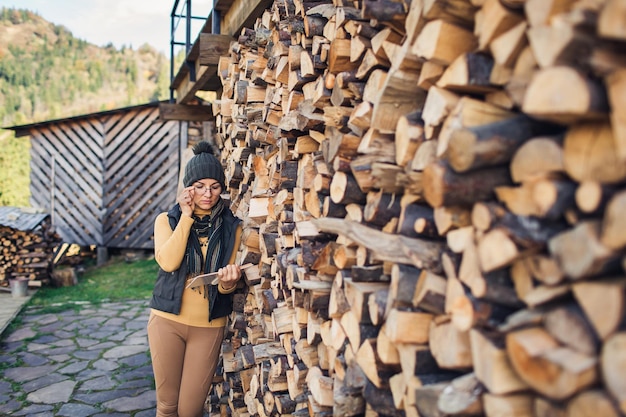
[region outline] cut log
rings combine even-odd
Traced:
[[[612,400],[608,394],[602,390],[597,389],[595,390],[588,390],[578,395],[569,401],[567,405],[567,417],[581,417],[596,416],[619,417],[620,413]]]
[[[306,376],[306,380],[307,386],[316,402],[322,406],[329,407],[333,407],[333,379],[323,375],[322,370],[316,366],[309,369]]]
[[[603,185],[596,181],[582,181],[576,191],[575,198],[577,207],[584,213],[589,214],[599,214],[604,212],[606,205],[616,192],[616,187],[608,185]]]
[[[534,412],[533,396],[529,394],[495,395],[491,393],[485,393],[483,396],[485,415],[491,417],[505,417],[509,416],[522,417],[537,417]]]
[[[472,357],[472,352],[470,342],[469,332],[465,331],[460,331],[452,324],[450,320],[438,320],[431,321],[429,337],[429,346],[434,357],[439,367],[444,369],[461,370],[469,369],[473,366]]]
[[[550,134],[554,128],[531,119],[524,115],[485,125],[458,129],[452,133],[444,157],[456,172],[464,172],[481,168],[500,165],[509,162],[519,147],[530,138],[544,134]]]
[[[330,191],[330,196],[333,202],[337,204],[349,204],[353,203],[362,204],[366,202],[366,195],[361,190],[358,184],[352,175],[344,172],[336,172],[332,179]]]
[[[417,56],[443,66],[447,66],[452,62],[460,55],[464,53],[473,51],[478,44],[477,40],[471,31],[443,20],[434,20],[427,23],[419,34],[413,46],[413,51]]]
[[[395,365],[388,365],[383,363],[378,356],[376,350],[376,339],[367,339],[360,346],[356,354],[356,361],[371,383],[378,388],[388,388],[389,378],[393,375],[397,374],[400,370],[399,366]]]
[[[557,138],[549,137],[538,137],[530,140],[523,144],[515,153],[510,164],[510,171],[513,182],[518,183],[544,177],[562,172],[564,171],[563,151],[560,143]]]
[[[608,337],[613,334],[623,325],[626,314],[626,280],[622,278],[614,280],[598,280],[576,283],[573,287],[573,293],[576,299],[601,340],[607,340]],[[611,309],[606,307],[611,305]]]
[[[610,249],[618,250],[626,246],[626,220],[624,215],[626,208],[626,192],[622,191],[614,196],[609,202],[605,211],[602,226],[601,243]]]
[[[603,381],[608,391],[617,402],[622,413],[626,413],[626,381],[624,378],[624,373],[626,370],[626,333],[621,332],[615,334],[608,339],[605,343],[602,350],[600,359]]]
[[[624,16],[626,12],[624,4],[618,0],[607,0],[601,9],[598,19],[598,34],[603,37],[621,40],[626,40],[626,22]]]
[[[391,69],[387,75],[383,84],[373,101],[374,109],[372,116],[371,127],[379,130],[383,132],[394,132],[401,115],[410,113],[423,108],[426,96],[426,92],[417,86],[419,74],[414,72]]]
[[[482,395],[485,389],[476,377],[474,373],[470,373],[453,379],[443,392],[438,401],[438,408],[445,415],[483,415],[483,408]]]
[[[400,117],[397,124],[395,136],[395,161],[398,166],[405,167],[413,159],[416,152],[424,140],[424,124],[421,118],[421,112],[415,112]]]
[[[344,235],[356,242],[373,250],[379,259],[408,264],[413,264],[419,268],[428,268],[436,272],[440,269],[440,256],[443,244],[436,242],[407,238],[402,236],[387,234],[353,222],[327,218],[312,220],[318,229],[327,232]]]
[[[559,306],[551,309],[544,314],[544,326],[546,330],[562,344],[591,357],[597,355],[599,348],[599,342],[590,324],[584,316],[583,312],[577,304],[564,302]]]
[[[569,11],[576,0],[526,0],[524,6],[525,13],[528,21],[531,26],[543,26],[549,23],[551,18],[552,17],[561,13]]]
[[[513,117],[515,113],[509,111],[481,100],[474,99],[469,97],[462,97],[457,100],[455,105],[449,113],[444,122],[439,136],[437,141],[438,143],[437,156],[443,156],[446,150],[451,136],[457,129],[485,125]]]
[[[607,123],[582,123],[571,127],[566,134],[563,148],[565,170],[570,177],[580,182],[585,181],[595,181],[605,184],[618,183],[626,179],[626,166],[620,158],[611,126]]]
[[[433,207],[461,205],[470,205],[479,201],[489,200],[493,198],[493,189],[498,186],[505,185],[510,183],[508,168],[497,167],[460,174],[455,173],[443,160],[425,167],[423,179],[424,195],[428,203]]]
[[[385,323],[387,335],[392,342],[397,343],[407,343],[424,344],[428,342],[428,334],[433,315],[428,313],[407,311],[403,311],[396,309],[391,309],[388,315]]]
[[[491,394],[500,395],[504,395],[526,390],[528,386],[518,375],[513,368],[506,351],[502,337],[496,334],[476,329],[471,329],[470,336],[474,371],[477,377],[487,388]]]
[[[506,67],[512,67],[518,58],[522,51],[528,44],[526,36],[526,31],[528,26],[528,22],[522,21],[505,32],[501,34],[490,43],[489,47],[496,63]]]
[[[522,108],[524,112],[531,116],[560,123],[570,124],[584,120],[594,120],[605,118],[608,114],[608,102],[606,91],[600,82],[589,78],[574,68],[565,66],[557,66],[540,70],[532,79],[525,96]]]
[[[578,223],[572,230],[561,233],[550,240],[549,245],[550,253],[557,259],[562,270],[568,277],[576,280],[616,270],[619,266],[619,258],[615,252],[603,245],[600,241],[600,221],[587,221]]]
[[[605,83],[607,87],[611,110],[611,123],[616,143],[616,147],[620,161],[626,161],[626,73],[626,69],[620,69],[615,71],[605,78]]]
[[[472,52],[459,55],[447,68],[436,83],[438,87],[445,88],[459,93],[476,94],[484,94],[495,91],[496,87],[491,82],[491,74],[494,64],[493,60],[490,56]]]
[[[506,337],[506,347],[508,355],[514,368],[520,377],[535,390],[548,397],[557,400],[563,400],[597,383],[599,377],[596,357],[584,355],[567,348],[559,346],[558,342],[544,330],[538,327],[525,329],[508,333]]]
[[[477,34],[479,42],[478,49],[483,50],[487,49],[490,43],[497,37],[523,21],[523,15],[506,7],[498,0],[485,0],[481,8],[477,13],[476,20],[476,25],[473,31]]]

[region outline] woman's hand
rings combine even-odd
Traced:
[[[189,217],[191,217],[193,213],[195,207],[194,200],[194,193],[195,191],[193,186],[191,186],[183,189],[177,198],[177,202],[179,203],[182,213],[183,214]]]
[[[223,290],[229,290],[233,288],[237,283],[240,278],[241,274],[241,270],[239,266],[234,264],[230,264],[218,270],[218,277],[221,284]]]

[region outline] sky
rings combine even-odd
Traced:
[[[0,7],[10,7],[34,11],[51,23],[65,26],[74,36],[99,46],[103,46],[111,43],[119,49],[122,45],[136,49],[147,43],[168,56],[170,51],[170,17],[175,0],[0,0]],[[210,11],[213,0],[192,0],[192,15],[206,18]],[[185,42],[184,22],[180,22],[174,40]],[[204,21],[198,19],[192,26],[192,43],[195,39]],[[180,0],[177,12],[181,14],[181,8],[187,0]]]

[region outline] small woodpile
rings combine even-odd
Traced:
[[[10,279],[29,279],[29,286],[39,286],[50,282],[55,252],[61,241],[60,237],[54,232],[49,215],[36,214],[30,216],[19,209],[4,207],[2,211],[2,224],[0,224],[0,285],[8,287]]]
[[[426,0],[330,1],[276,0],[252,28],[244,29],[218,68],[224,91],[214,105],[217,134],[236,212],[245,222],[240,262],[259,265],[247,278],[246,291],[237,295],[228,341],[223,344],[223,380],[216,382],[211,403],[221,400],[221,415],[402,416],[617,416],[626,414],[626,281],[624,277],[626,224],[626,15],[623,0]]]

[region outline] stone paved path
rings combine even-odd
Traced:
[[[56,417],[123,416],[146,417],[155,415],[155,394],[146,331],[149,309],[146,301],[129,301],[118,303],[108,303],[97,306],[86,305],[76,310],[71,309],[56,313],[43,313],[36,308],[28,307],[21,312],[16,323],[3,334],[0,340],[0,416]]]

